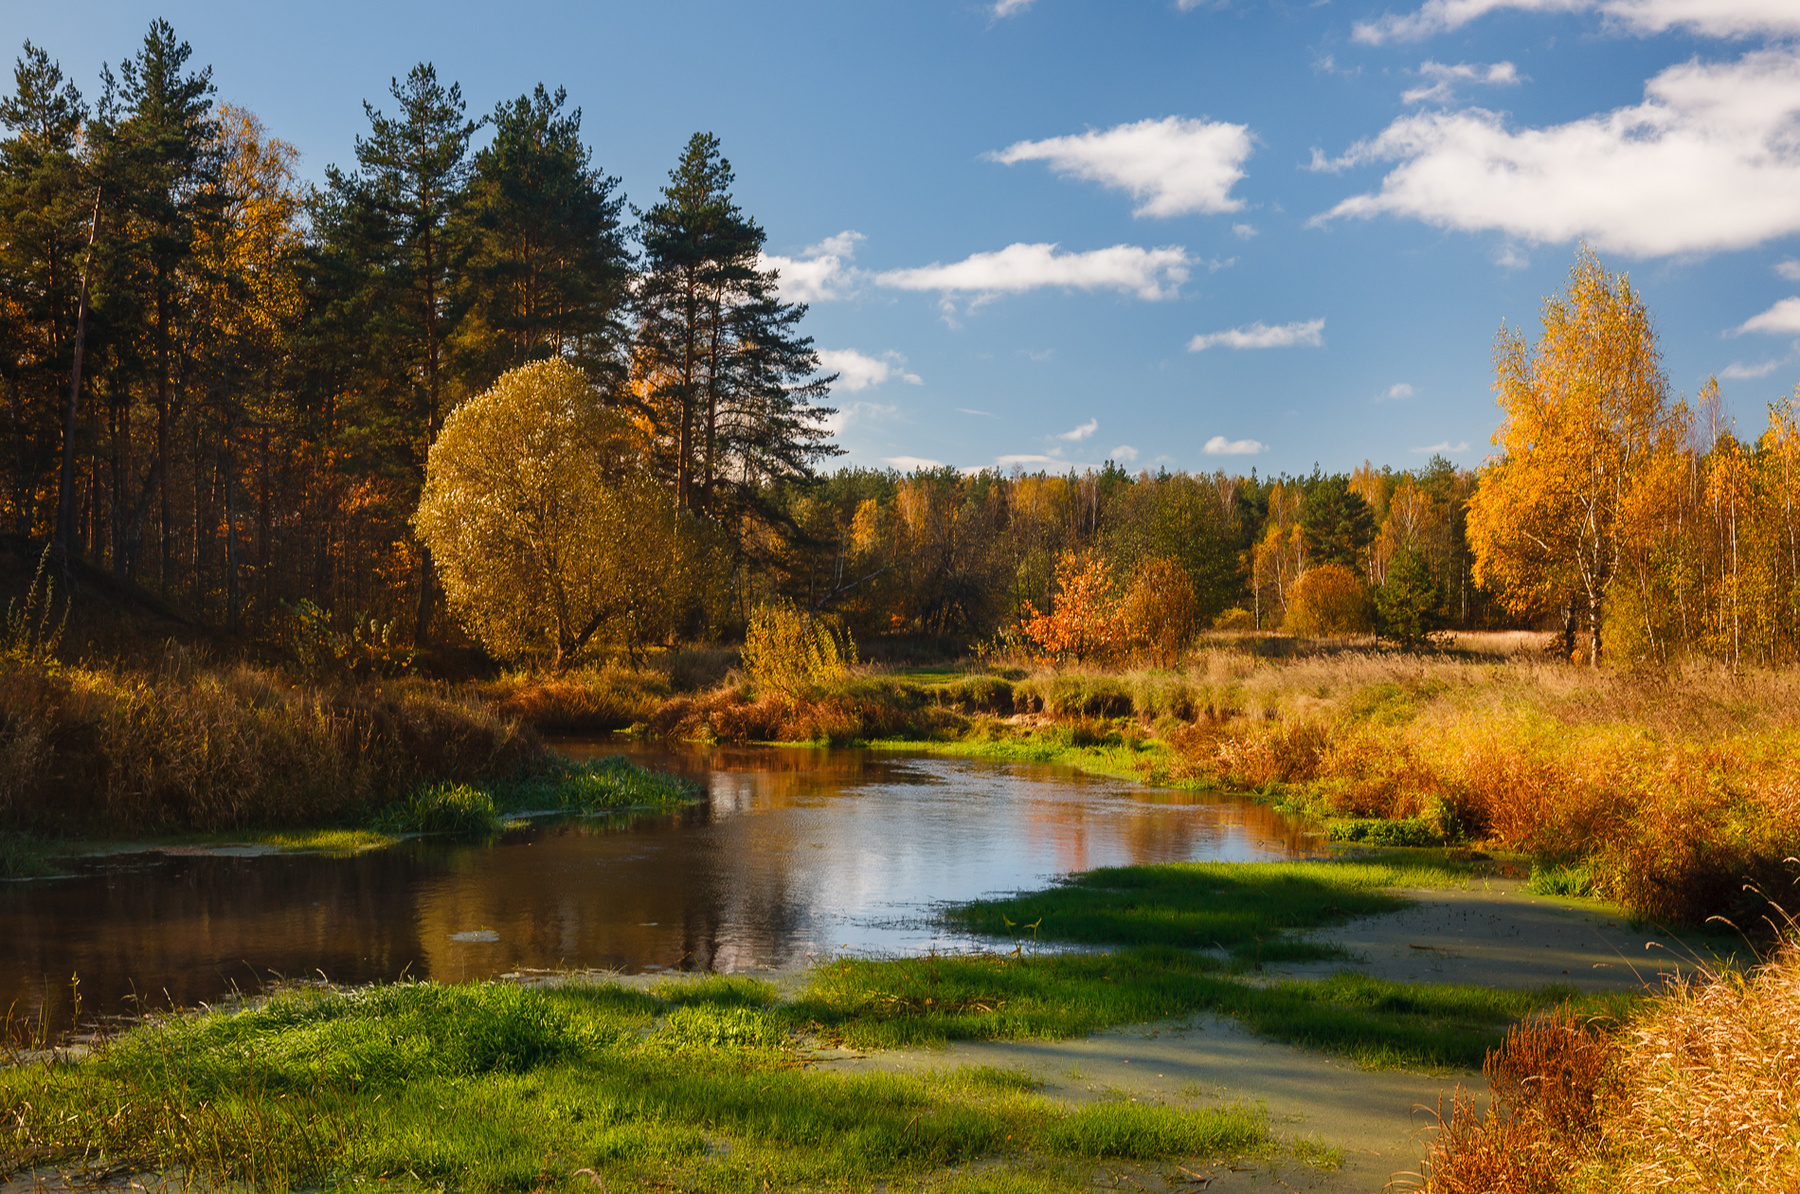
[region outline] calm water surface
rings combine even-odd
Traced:
[[[645,765],[686,773],[706,785],[709,800],[679,814],[620,823],[590,819],[538,824],[486,846],[418,841],[349,858],[302,855],[138,854],[85,863],[73,878],[0,884],[0,1010],[66,1027],[71,1017],[70,977],[79,974],[83,1017],[128,1012],[134,995],[159,1006],[195,1004],[281,976],[364,982],[409,976],[456,980],[537,967],[731,971],[789,965],[832,951],[910,952],[970,945],[932,922],[936,903],[1040,885],[1057,874],[1104,865],[1198,859],[1255,860],[1306,854],[1318,838],[1264,808],[1239,801],[1152,789],[1054,768],[849,750],[633,746],[623,751]],[[569,754],[621,753],[619,745],[565,744]]]

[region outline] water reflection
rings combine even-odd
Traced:
[[[1302,828],[1260,806],[1082,776],[1054,768],[842,750],[633,746],[626,751],[645,764],[683,772],[706,784],[709,800],[679,814],[622,824],[595,820],[539,824],[486,846],[417,842],[359,857],[144,855],[92,864],[72,879],[0,885],[0,1000],[21,1017],[69,1023],[69,976],[79,973],[85,1013],[124,1012],[134,994],[158,1005],[190,1005],[277,974],[359,982],[411,975],[455,980],[527,968],[703,969],[729,971],[791,964],[833,950],[909,951],[964,946],[931,921],[933,903],[1040,884],[1055,874],[1105,865],[1210,858],[1245,860],[1293,856],[1317,844]],[[610,744],[567,744],[570,754],[618,753]]]

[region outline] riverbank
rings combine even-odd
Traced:
[[[1168,1189],[1224,1160],[1240,1168],[1324,1174],[1343,1161],[1332,1140],[1293,1131],[1241,1093],[1225,1099],[1211,1084],[1070,1095],[1067,1072],[1049,1075],[1023,1061],[944,1066],[959,1054],[933,1053],[939,1064],[917,1073],[918,1047],[1012,1042],[1028,1050],[1106,1048],[1094,1032],[1152,1022],[1191,1029],[1217,1014],[1260,1035],[1367,1068],[1466,1072],[1519,1016],[1582,998],[1570,989],[1493,990],[1340,978],[1277,981],[1237,962],[1162,945],[1099,953],[828,960],[778,991],[743,977],[623,984],[579,978],[557,981],[291,990],[237,1009],[158,1018],[78,1056],[0,1071],[0,1120],[15,1137],[8,1165],[185,1174],[202,1179],[292,1186],[396,1175],[473,1190],[586,1188],[588,1169],[610,1188],[847,1185],[901,1182],[933,1189],[1070,1190],[1109,1176]],[[1349,918],[1342,902],[1379,885],[1367,865],[1313,866],[1283,919],[1333,927]],[[1232,873],[1226,867],[1176,868],[1207,889]],[[855,1073],[844,1047],[893,1061]],[[1439,870],[1437,881],[1454,884],[1467,876]]]

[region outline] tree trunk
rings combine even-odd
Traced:
[[[86,328],[90,293],[91,268],[103,193],[97,188],[91,219],[88,253],[83,265],[74,338],[69,399],[65,411],[56,534],[56,550],[66,579],[68,554],[72,545],[74,528],[74,508],[73,501],[75,481],[74,445],[81,390]]]

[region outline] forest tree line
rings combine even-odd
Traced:
[[[474,118],[459,89],[424,63],[395,81],[344,165],[309,187],[295,177],[296,152],[245,109],[217,102],[209,73],[161,20],[88,100],[45,53],[27,42],[0,114],[0,362],[7,424],[0,452],[0,528],[140,584],[204,623],[272,642],[293,622],[295,603],[393,623],[416,645],[460,638],[415,522],[432,447],[451,413],[522,364],[554,358],[578,366],[608,422],[607,483],[632,495],[619,535],[642,558],[618,583],[633,595],[591,638],[596,645],[732,637],[769,601],[831,615],[856,633],[990,640],[1053,610],[1075,570],[1099,566],[1124,596],[1135,577],[1179,575],[1192,627],[1388,630],[1410,609],[1406,639],[1439,627],[1557,626],[1590,657],[1670,659],[1693,652],[1778,662],[1800,653],[1800,525],[1793,507],[1797,444],[1793,406],[1777,408],[1756,441],[1740,440],[1719,415],[1715,386],[1694,410],[1670,399],[1647,318],[1630,287],[1584,255],[1535,346],[1503,336],[1497,360],[1500,453],[1479,473],[1436,458],[1420,469],[1272,477],[1095,471],[1080,475],[830,470],[829,377],[762,257],[764,230],[732,200],[732,171],[715,137],[695,134],[649,208],[635,212],[583,143],[580,110],[541,85]]]

